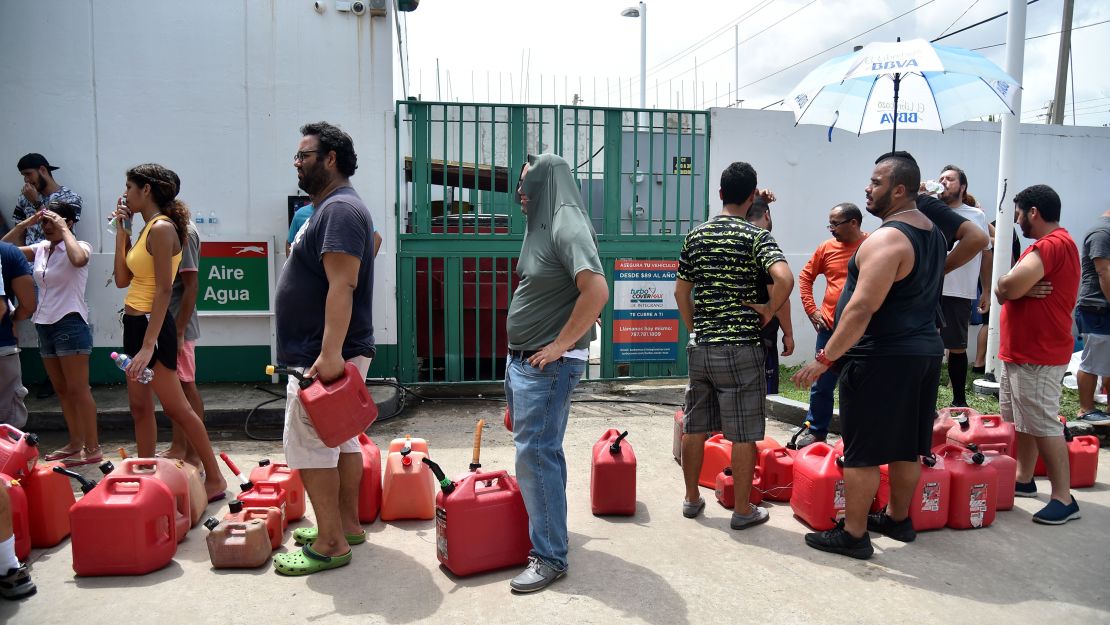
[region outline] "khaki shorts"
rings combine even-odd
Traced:
[[[333,448],[326,447],[319,437],[298,396],[299,387],[297,377],[289,376],[287,387],[287,397],[283,440],[286,462],[290,468],[305,469],[334,468],[338,466],[339,454],[344,453],[360,453],[360,446],[356,436]],[[348,360],[355,364],[364,379],[372,359],[364,356],[357,356]],[[290,368],[303,372],[304,368]]]
[[[1014,424],[1017,431],[1039,437],[1052,437],[1063,436],[1063,426],[1059,420],[1060,398],[1062,390],[1062,379],[1066,371],[1067,365],[1046,365],[1018,364],[1000,361],[1001,373],[999,395],[1000,412],[1003,419]]]

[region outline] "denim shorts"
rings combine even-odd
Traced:
[[[66,315],[56,322],[51,324],[35,324],[39,343],[40,353],[43,358],[52,358],[79,355],[87,355],[91,354],[93,343],[91,328],[79,313],[74,312]]]

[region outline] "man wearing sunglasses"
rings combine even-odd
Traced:
[[[849,261],[869,233],[861,231],[862,213],[854,203],[845,202],[834,206],[829,213],[827,227],[833,237],[820,244],[799,275],[799,292],[806,314],[817,333],[816,351],[822,351],[832,334],[835,310],[847,276]],[[834,402],[833,395],[838,378],[838,370],[831,369],[819,377],[811,387],[809,408],[806,419],[810,424],[808,432],[802,434],[796,441],[798,448],[826,439]],[[820,309],[816,305],[813,294],[813,284],[819,274],[825,277],[826,285]]]

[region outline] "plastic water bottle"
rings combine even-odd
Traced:
[[[931,195],[936,195],[944,191],[944,187],[938,182],[934,180],[928,180],[924,182],[925,192]]]
[[[131,362],[131,358],[125,354],[120,354],[116,352],[112,352],[110,356],[120,370],[126,371]],[[137,381],[143,384],[149,383],[153,377],[153,371],[149,368],[144,368],[143,372],[138,377]]]
[[[115,235],[118,227],[122,227],[125,232],[130,235],[132,231],[132,221],[130,217],[124,219],[118,218],[109,218],[107,227],[107,231],[112,235]],[[126,207],[126,198],[121,196],[119,203],[124,207]]]

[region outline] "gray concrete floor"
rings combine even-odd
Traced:
[[[789,504],[770,503],[771,522],[739,533],[728,528],[730,512],[716,504],[708,490],[706,514],[693,521],[680,516],[681,474],[671,455],[673,403],[681,402],[681,388],[658,386],[605,395],[578,394],[580,398],[633,399],[644,403],[575,403],[567,433],[570,569],[568,576],[544,592],[521,596],[511,594],[506,583],[518,572],[512,569],[458,579],[437,565],[434,521],[374,522],[350,566],[304,578],[280,578],[270,566],[246,571],[213,570],[209,566],[203,526],[194,527],[168,567],[142,577],[78,578],[72,572],[69,542],[32,553],[31,564],[38,595],[20,602],[0,601],[0,623],[117,623],[124,620],[170,624],[215,621],[225,623],[506,623],[543,622],[684,624],[689,623],[1048,623],[1110,623],[1110,543],[1101,532],[1110,525],[1110,451],[1100,451],[1100,484],[1075,492],[1084,517],[1061,528],[1035,525],[1030,517],[1046,500],[1018,499],[1015,510],[999,514],[992,528],[972,531],[943,530],[921,534],[915,543],[902,544],[885,537],[873,538],[877,554],[866,563],[815,551],[803,545],[804,526],[792,516]],[[429,439],[432,457],[451,475],[466,471],[476,419],[486,418],[482,467],[513,470],[511,436],[501,425],[502,403],[473,401],[441,401],[414,406],[397,419],[373,425],[370,432],[379,446],[406,432]],[[589,458],[591,446],[608,427],[627,429],[638,458],[638,509],[634,518],[593,517],[589,504]],[[281,443],[247,440],[238,429],[213,432],[214,444],[245,466],[262,457],[281,458]],[[105,431],[104,447],[132,446],[129,431]],[[767,432],[784,443],[789,437],[788,425],[770,420]],[[44,434],[44,449],[63,442],[62,433]],[[210,515],[223,515],[227,502],[207,508]],[[290,534],[283,549],[293,549]]]

